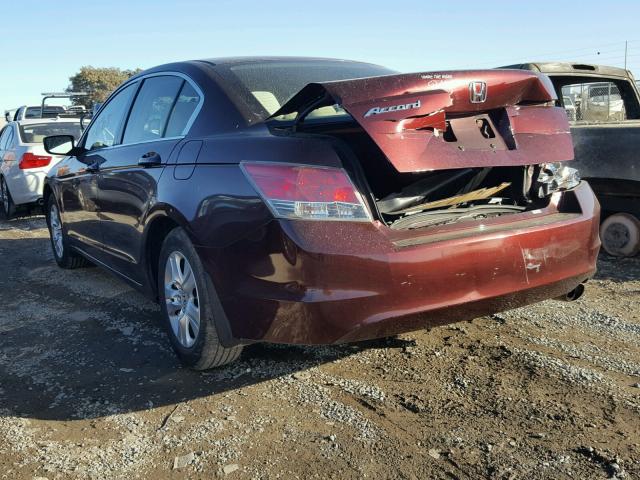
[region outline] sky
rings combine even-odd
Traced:
[[[421,0],[370,1],[302,0],[255,1],[155,0],[66,1],[2,0],[2,56],[0,60],[0,110],[27,104],[40,104],[42,92],[65,90],[69,79],[83,64],[97,67],[144,68],[179,60],[245,55],[286,55],[342,58],[372,62],[404,72],[483,68],[535,60],[566,60],[623,66],[626,40],[628,68],[640,76],[640,1],[536,1],[460,0],[456,2]]]

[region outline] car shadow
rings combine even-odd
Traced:
[[[48,237],[40,230],[28,232],[38,238],[7,238],[9,231],[0,230],[0,267],[5,274],[0,281],[0,301],[3,307],[0,311],[0,416],[17,416],[33,419],[58,420],[92,419],[120,413],[134,412],[204,397],[214,396],[250,385],[293,374],[328,362],[332,362],[369,348],[401,348],[412,342],[394,338],[349,345],[308,347],[255,344],[247,347],[239,361],[228,366],[199,373],[180,366],[160,325],[159,307],[99,268],[60,270],[51,257]],[[14,234],[22,235],[25,231],[13,229]]]
[[[625,282],[629,281],[640,280],[640,255],[625,258],[621,257],[614,257],[601,250],[598,260],[597,266],[598,270],[594,278],[601,280],[607,280],[617,282]]]

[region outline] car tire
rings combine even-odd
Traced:
[[[636,255],[640,250],[640,220],[633,215],[626,213],[618,213],[612,215],[605,219],[600,228],[600,236],[603,249],[610,255],[622,257],[628,257]]]
[[[4,215],[7,220],[11,219],[15,214],[16,208],[7,185],[4,177],[0,177],[0,198],[2,205],[2,211]]]
[[[54,258],[59,267],[66,269],[74,269],[90,265],[89,261],[77,253],[72,251],[68,245],[68,240],[64,230],[61,218],[59,212],[59,207],[54,196],[50,195],[47,203],[45,212],[47,225],[49,230],[50,240]]]
[[[216,322],[224,316],[215,288],[188,236],[183,229],[178,227],[171,231],[164,240],[159,257],[158,272],[158,288],[160,304],[163,314],[163,321],[173,347],[182,363],[195,370],[204,370],[234,362],[241,354],[243,346],[226,347],[221,344]]]

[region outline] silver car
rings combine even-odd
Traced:
[[[45,152],[42,142],[45,137],[52,135],[73,135],[77,140],[81,134],[80,120],[74,118],[57,118],[53,119],[35,119],[9,122],[0,133],[0,197],[4,214],[8,219],[14,215],[17,207],[37,204],[42,201],[43,184],[46,174],[64,157],[49,154]]]

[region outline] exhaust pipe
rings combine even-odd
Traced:
[[[577,300],[583,295],[585,288],[583,283],[579,284],[576,288],[569,292],[565,295],[559,297],[555,299],[557,300],[571,302]]]

